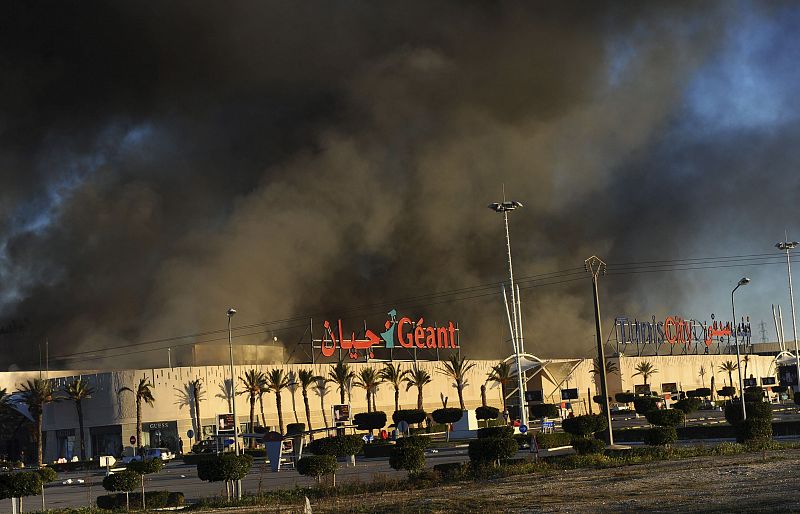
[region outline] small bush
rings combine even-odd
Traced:
[[[746,402],[762,402],[764,399],[764,392],[762,388],[757,386],[746,387],[744,397]]]
[[[693,391],[689,391],[689,397],[703,398],[708,397],[711,395],[711,389],[709,388],[698,388]],[[693,392],[694,396],[691,396]]]
[[[354,415],[353,420],[358,430],[379,430],[386,426],[387,418],[385,412],[379,411],[374,412],[358,413]]]
[[[767,418],[750,417],[748,412],[748,418],[738,423],[736,427],[736,432],[737,442],[742,443],[757,443],[771,440],[773,435],[771,419]]]
[[[731,397],[735,395],[737,390],[733,387],[731,386],[727,386],[717,391],[718,395],[726,397]]]
[[[22,472],[6,473],[0,474],[0,499],[15,498],[37,495],[41,492],[42,482],[40,475],[32,471],[30,472]]]
[[[319,481],[322,476],[335,474],[337,469],[337,461],[335,456],[331,455],[315,455],[302,457],[297,463],[297,470],[299,474],[316,478]]]
[[[674,409],[683,411],[685,414],[689,414],[698,410],[702,403],[698,397],[691,397],[678,401],[673,404]]]
[[[470,461],[479,464],[485,464],[509,458],[514,456],[518,450],[518,446],[515,440],[509,437],[488,437],[470,441],[468,452]]]
[[[81,461],[61,463],[52,464],[51,467],[59,473],[64,472],[93,469],[99,469],[99,460],[87,460],[85,461]]]
[[[482,406],[475,409],[477,420],[485,420],[496,419],[499,417],[500,413],[499,409],[494,407],[488,406]]]
[[[617,402],[622,403],[628,404],[633,403],[636,397],[634,393],[628,392],[620,392],[622,393],[617,393],[614,397]]]
[[[337,457],[345,457],[360,453],[364,445],[362,437],[357,435],[345,435],[316,439],[308,445],[308,450],[315,455],[333,455]]]
[[[195,465],[202,460],[206,460],[215,458],[216,454],[211,453],[197,454],[190,453],[188,454],[184,454],[182,457],[184,464],[191,465]]]
[[[572,439],[571,443],[576,452],[580,455],[594,454],[601,453],[605,450],[605,445],[603,441],[590,437],[577,437]]]
[[[647,421],[652,424],[664,427],[674,427],[684,422],[685,414],[682,410],[676,409],[663,410],[655,409],[646,414]]]
[[[433,466],[434,471],[438,472],[443,479],[453,481],[460,480],[464,478],[468,470],[468,466],[463,463],[457,462],[451,463],[437,464]]]
[[[647,445],[654,446],[661,446],[675,443],[677,440],[677,434],[674,426],[656,426],[647,430],[644,435],[644,441]]]
[[[445,424],[455,423],[461,419],[463,415],[463,411],[459,408],[443,408],[441,409],[437,409],[432,412],[432,418],[436,423]]]
[[[752,418],[767,419],[771,421],[772,415],[772,407],[770,403],[764,402],[745,402],[745,406],[748,419]],[[735,425],[742,420],[742,409],[740,401],[732,401],[726,403],[724,408],[725,418],[728,423]]]
[[[634,408],[636,413],[640,415],[646,415],[646,413],[656,408],[656,400],[654,397],[646,396],[639,396],[634,398]]]
[[[127,470],[131,471],[137,474],[142,475],[161,472],[165,462],[158,458],[148,460],[130,462],[127,466]]]
[[[417,424],[422,423],[425,419],[427,414],[424,410],[420,409],[409,409],[407,410],[398,410],[393,413],[392,418],[395,424],[399,423],[401,421],[405,421],[409,424]]]
[[[560,416],[560,412],[558,406],[554,404],[545,404],[536,404],[532,406],[532,414],[534,418],[556,418]]]
[[[58,476],[55,470],[49,467],[43,467],[34,471],[40,475],[40,478],[43,483],[48,483],[52,482],[58,478]]]
[[[148,509],[153,509],[173,507],[182,507],[185,503],[184,493],[180,492],[158,491],[147,491],[145,497]],[[118,493],[114,494],[100,496],[96,499],[98,508],[110,510],[123,509],[126,507],[126,497],[125,493]],[[134,493],[130,495],[130,505],[141,505],[141,493]]]
[[[305,423],[291,423],[286,426],[286,435],[289,436],[302,434],[305,430]]]
[[[134,490],[140,485],[140,476],[132,471],[124,470],[126,471],[117,472],[104,477],[102,484],[104,489],[111,492],[129,492]]]
[[[238,480],[244,478],[251,469],[253,460],[251,456],[247,455],[236,455],[232,453],[218,454],[213,458],[197,462],[197,470],[198,478],[204,481],[212,482]]]
[[[554,432],[549,434],[541,433],[534,434],[539,448],[546,449],[572,445],[571,444],[572,436],[565,432]]]
[[[509,426],[499,426],[497,427],[487,427],[478,429],[477,434],[478,439],[492,438],[511,438],[514,433],[514,429]]]
[[[424,468],[425,464],[424,449],[411,445],[407,446],[395,448],[392,452],[389,459],[389,463],[392,468],[396,470],[406,470],[410,473],[415,473]]]
[[[607,427],[607,421],[605,416],[600,414],[591,415],[583,415],[565,419],[562,422],[562,429],[566,432],[578,437],[586,437],[598,432],[605,430]]]
[[[416,447],[422,449],[426,449],[430,446],[432,442],[430,437],[424,436],[410,436],[408,437],[398,438],[396,442],[396,447]]]

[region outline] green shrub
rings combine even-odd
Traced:
[[[734,396],[736,394],[736,390],[734,387],[730,386],[726,386],[719,390],[717,392],[719,396],[730,397]]]
[[[364,444],[362,437],[358,435],[343,435],[316,439],[309,444],[308,450],[315,455],[333,455],[340,458],[358,454],[362,451]]]
[[[696,397],[691,397],[678,401],[673,404],[674,409],[683,411],[685,414],[689,414],[698,410],[702,403],[700,399]]]
[[[653,397],[649,396],[637,396],[634,400],[634,408],[636,413],[640,415],[644,415],[648,412],[655,409],[657,400]]]
[[[449,424],[454,423],[460,420],[463,415],[463,411],[459,408],[443,408],[434,410],[431,414],[433,419],[436,423],[445,424]]]
[[[440,433],[449,431],[449,426],[445,424],[433,423],[430,427],[414,428],[410,428],[409,431],[411,435],[426,433],[424,434]]]
[[[477,420],[483,420],[496,419],[499,417],[500,413],[499,409],[494,407],[488,406],[482,406],[475,409]]]
[[[42,482],[40,475],[35,472],[31,471],[29,472],[17,472],[0,474],[0,499],[16,498],[41,494]]]
[[[368,444],[363,445],[363,456],[367,458],[386,458],[390,456],[391,452],[396,446],[393,442],[375,442]]]
[[[621,392],[614,396],[615,400],[619,403],[623,403],[628,404],[633,403],[636,397],[634,393],[628,392]]]
[[[417,424],[421,423],[425,420],[426,416],[426,412],[421,409],[409,409],[407,410],[398,410],[393,413],[392,418],[395,424],[399,423],[401,421],[405,421],[409,424]]]
[[[518,446],[515,440],[509,437],[489,437],[470,441],[469,445],[468,454],[471,462],[481,465],[509,458],[514,456],[518,450]]]
[[[536,404],[532,406],[532,414],[533,418],[556,418],[560,416],[560,412],[558,406],[554,404],[545,404]]]
[[[772,386],[772,392],[778,393],[780,393],[778,394],[787,392],[788,387],[786,386]]]
[[[159,458],[154,458],[154,459],[139,461],[133,461],[127,465],[127,470],[131,471],[139,475],[151,474],[160,472],[164,466],[164,462]]]
[[[497,427],[487,427],[478,429],[477,434],[478,439],[492,438],[511,438],[514,433],[514,429],[509,426],[499,426]]]
[[[262,458],[266,457],[266,448],[247,448],[243,450],[244,454],[250,456],[254,458]]]
[[[104,490],[114,492],[129,492],[135,490],[140,484],[140,476],[132,471],[126,470],[124,471],[118,472],[105,476],[102,483]]]
[[[289,436],[302,434],[305,430],[305,423],[291,423],[286,426],[286,435]]]
[[[297,470],[300,475],[315,477],[319,482],[322,476],[335,474],[338,467],[336,457],[332,455],[314,455],[302,457],[297,463]]]
[[[426,449],[431,446],[432,441],[430,437],[424,436],[411,436],[407,437],[398,438],[396,442],[396,447],[409,447],[413,446],[422,449]]]
[[[85,461],[81,461],[71,462],[52,464],[51,467],[59,473],[64,472],[76,471],[80,470],[99,469],[99,460],[87,460]]]
[[[55,470],[49,467],[43,467],[34,471],[39,474],[41,479],[42,483],[49,483],[55,481],[58,477],[58,476]]]
[[[677,434],[674,426],[656,426],[645,431],[644,436],[644,441],[647,445],[654,446],[661,446],[675,443],[677,440]]]
[[[696,395],[693,397],[702,398],[709,397],[711,394],[711,390],[712,389],[703,387],[704,388],[698,388],[691,392],[689,393],[693,393]],[[688,396],[692,397],[691,394]]]
[[[571,443],[576,452],[580,455],[593,454],[602,453],[605,449],[605,445],[603,441],[590,437],[577,437],[572,439]]]
[[[412,445],[400,447],[395,448],[390,455],[389,463],[392,468],[396,470],[405,470],[413,474],[425,467],[425,458],[423,449]]]
[[[744,397],[746,402],[760,402],[764,401],[764,392],[762,388],[757,386],[746,387]]]
[[[379,411],[374,412],[360,413],[354,414],[353,421],[358,430],[379,430],[386,426],[387,418],[385,412]]]
[[[216,457],[216,454],[211,453],[211,454],[207,453],[199,454],[188,453],[183,455],[182,458],[184,464],[191,465],[196,465],[200,461],[204,460],[213,459]]]
[[[562,421],[562,429],[566,432],[578,437],[586,437],[598,432],[605,430],[607,427],[607,420],[605,415],[600,414],[583,415],[572,418],[567,418]]]
[[[158,491],[148,491],[145,495],[146,504],[149,509],[153,509],[173,507],[182,507],[185,503],[184,493],[180,492]],[[97,499],[97,504],[98,508],[109,510],[125,509],[126,505],[126,493],[117,493],[115,494],[99,496]],[[141,493],[132,493],[130,496],[130,504],[133,505],[141,504]]]
[[[197,470],[198,478],[204,481],[212,482],[225,481],[233,481],[243,479],[251,469],[253,460],[251,456],[247,455],[240,455],[238,456],[233,453],[225,453],[206,460],[202,460],[197,463]]]
[[[746,402],[746,408],[747,418],[758,418],[771,420],[772,416],[772,407],[770,403],[764,402]],[[726,402],[724,409],[725,418],[728,423],[735,425],[742,420],[742,409],[740,401]]]
[[[539,448],[546,449],[572,445],[571,444],[572,436],[565,432],[553,432],[548,434],[542,433],[536,433],[535,436]]]
[[[771,419],[767,418],[750,417],[748,411],[748,418],[738,423],[736,427],[736,432],[737,442],[742,443],[749,443],[771,441],[773,434]]]
[[[651,424],[666,427],[674,427],[684,422],[685,414],[682,410],[676,409],[660,410],[662,409],[654,409],[646,414],[647,421]]]
[[[463,463],[457,462],[451,463],[437,464],[432,467],[444,480],[455,481],[460,480],[464,478],[468,470],[468,466]]]

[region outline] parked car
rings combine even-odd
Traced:
[[[196,454],[205,453],[216,453],[218,450],[218,444],[216,440],[208,438],[210,439],[202,440],[192,446],[192,452]]]
[[[144,455],[144,459],[147,460],[158,458],[166,463],[175,458],[175,454],[166,448],[146,448]],[[122,462],[125,464],[136,461],[142,461],[142,455],[134,455],[132,456],[123,457]]]

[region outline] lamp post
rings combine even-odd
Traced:
[[[229,352],[230,362],[231,384],[231,389],[230,393],[232,397],[232,412],[234,420],[234,441],[235,453],[238,457],[240,454],[238,437],[239,425],[235,400],[235,377],[232,346],[232,338],[231,319],[237,312],[235,308],[230,308],[227,312],[227,322],[229,337]],[[237,480],[235,492],[237,499],[241,499],[242,495],[241,480]]]
[[[746,285],[750,282],[749,278],[743,277],[745,278],[740,279],[736,287],[732,291],[731,296],[733,323],[734,342],[736,347],[737,361],[737,369],[739,381],[743,421],[746,420],[746,410],[744,393],[743,380],[741,369],[740,356],[740,351],[738,341],[738,334],[735,310],[735,298],[734,294],[739,287]]]
[[[493,203],[487,206],[498,213],[502,213],[504,217],[510,282],[512,310],[511,329],[512,342],[517,369],[520,410],[520,423],[527,426],[527,409],[525,403],[523,372],[521,365],[519,326],[517,312],[517,294],[515,290],[511,252],[509,227],[508,220],[508,212],[523,206],[523,204],[517,201],[505,201]]]
[[[602,333],[597,278],[600,273],[605,273],[606,263],[596,256],[592,256],[585,260],[585,268],[592,276],[592,282],[596,329],[596,336],[597,352],[598,356],[601,387],[601,393],[608,426],[608,443],[610,447],[614,444],[611,412],[609,406],[609,399],[607,381],[606,364],[602,339]]]
[[[796,322],[795,309],[793,293],[790,255],[790,251],[796,248],[800,243],[796,242],[783,241],[776,244],[776,248],[786,252],[787,262],[787,268],[790,300],[792,313],[792,322],[794,346],[795,351],[797,376],[798,382],[795,391],[800,391],[800,353],[798,350],[798,346]]]

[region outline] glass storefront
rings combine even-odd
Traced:
[[[144,446],[155,448],[167,448],[177,454],[179,450],[179,438],[177,426],[177,421],[160,421],[156,422],[148,422],[142,424],[142,437]]]
[[[71,460],[73,456],[79,456],[79,444],[75,434],[76,430],[74,429],[56,430],[56,439],[57,453],[56,458],[61,459]]]
[[[92,427],[89,428],[91,442],[92,456],[114,456],[118,457],[122,455],[122,429],[120,425]]]

